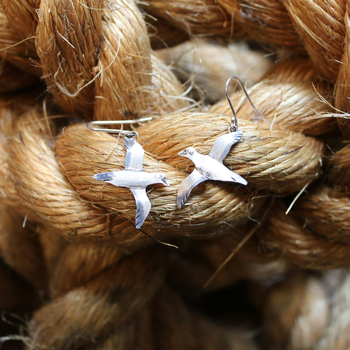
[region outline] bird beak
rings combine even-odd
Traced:
[[[165,179],[162,181],[165,186],[169,187],[170,185],[170,183]]]
[[[177,154],[180,156],[186,157],[186,151],[185,150],[180,152]]]

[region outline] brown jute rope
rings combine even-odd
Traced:
[[[339,289],[327,326],[327,294],[319,275],[299,271],[303,269],[322,271],[333,268],[348,268],[350,263],[348,230],[347,149],[337,133],[335,116],[341,117],[340,129],[347,139],[348,85],[348,4],[344,1],[284,1],[262,0],[149,1],[137,4],[130,0],[13,1],[0,0],[0,55],[6,71],[0,78],[23,71],[22,79],[2,89],[7,92],[31,85],[40,76],[51,94],[51,99],[40,90],[3,96],[0,101],[0,190],[2,197],[0,253],[3,259],[18,275],[10,277],[0,266],[0,275],[13,296],[2,293],[12,307],[18,306],[35,309],[27,330],[21,337],[29,348],[70,349],[231,349],[239,343],[244,350],[256,348],[250,340],[243,341],[244,331],[223,328],[191,310],[180,297],[180,289],[198,290],[215,272],[238,245],[240,249],[207,288],[217,291],[245,278],[264,285],[265,306],[253,301],[273,331],[260,326],[270,346],[285,345],[288,349],[314,346],[317,341],[320,349],[332,348],[335,340],[346,345],[346,287]],[[145,20],[150,15],[164,20],[151,23],[160,34],[166,20],[165,34],[171,26],[190,34],[201,34],[237,39],[251,37],[276,50],[289,50],[277,53],[278,57],[288,56],[291,51],[305,56],[298,59],[290,58],[273,66],[260,81],[249,87],[248,91],[255,105],[265,116],[266,121],[255,114],[241,92],[231,93],[243,135],[242,140],[232,148],[223,163],[248,180],[248,187],[216,182],[206,182],[197,187],[182,210],[176,208],[176,191],[180,183],[193,169],[193,163],[177,154],[190,145],[207,155],[215,140],[227,131],[232,114],[225,99],[212,106],[197,106],[169,68],[152,49]],[[125,164],[125,149],[121,139],[87,129],[83,120],[132,119],[152,115],[154,120],[137,128],[140,143],[145,150],[144,167],[146,171],[163,172],[171,183],[170,187],[148,187],[148,195],[152,203],[152,210],[141,231],[135,229],[135,202],[129,190],[95,181],[92,176],[98,172],[122,170]],[[179,246],[181,251],[168,250],[147,236]],[[19,291],[22,287],[32,299],[20,301]],[[310,337],[306,337],[305,324],[310,327]],[[280,313],[281,303],[290,312]],[[285,214],[295,198],[297,203]]]
[[[263,304],[263,311],[264,323],[266,328],[266,342],[272,346],[285,347],[289,349],[311,349],[323,333],[325,329],[329,315],[329,305],[325,291],[320,278],[312,276],[307,276],[305,272],[289,276],[286,280],[274,284],[268,292]]]

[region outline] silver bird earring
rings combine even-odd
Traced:
[[[191,174],[183,180],[178,189],[177,196],[177,205],[180,210],[186,202],[192,190],[199,184],[207,180],[221,181],[238,183],[243,185],[247,185],[247,181],[239,175],[228,169],[223,163],[223,161],[234,144],[241,140],[242,134],[238,127],[237,117],[228,94],[228,86],[231,80],[232,79],[236,79],[239,83],[250,103],[256,112],[261,115],[261,114],[254,106],[248,94],[239,78],[232,76],[226,81],[226,96],[233,113],[231,124],[228,129],[229,133],[217,138],[212,149],[208,155],[203,155],[197,152],[194,148],[190,147],[177,154],[186,157],[190,159],[195,164],[195,168]]]
[[[165,186],[170,186],[164,174],[160,173],[151,173],[143,171],[143,166],[144,150],[141,145],[137,142],[138,134],[136,131],[126,131],[118,129],[106,129],[93,127],[93,125],[120,124],[126,124],[137,123],[153,119],[151,118],[143,118],[136,120],[114,121],[94,121],[87,124],[90,129],[96,131],[104,131],[110,133],[117,133],[124,136],[124,144],[127,151],[125,162],[125,169],[120,171],[95,174],[93,178],[97,180],[106,182],[118,187],[122,187],[130,189],[134,196],[136,204],[136,228],[140,229],[149,213],[151,208],[151,203],[146,192],[146,187],[150,185],[159,183]]]

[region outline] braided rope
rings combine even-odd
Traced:
[[[347,146],[335,153],[326,169],[327,151],[323,138],[336,135],[337,127],[333,115],[348,111],[348,4],[344,1],[282,1],[264,0],[148,1],[137,6],[130,0],[13,1],[0,0],[0,53],[5,67],[0,78],[17,77],[22,69],[26,74],[3,91],[29,86],[42,76],[56,105],[47,109],[32,105],[39,93],[33,92],[34,97],[3,97],[0,102],[0,145],[1,173],[0,188],[4,198],[3,205],[14,210],[12,222],[28,221],[28,230],[21,232],[17,225],[4,226],[4,231],[11,232],[0,241],[0,251],[6,262],[37,289],[49,294],[52,300],[36,311],[29,325],[30,346],[61,349],[120,348],[208,348],[229,349],[229,335],[188,310],[176,294],[164,283],[167,255],[145,233],[159,240],[181,244],[190,239],[201,239],[205,248],[194,271],[206,271],[196,282],[186,275],[172,279],[182,286],[198,287],[244,237],[251,227],[250,218],[258,217],[268,207],[269,197],[294,194],[308,186],[308,194],[301,196],[288,216],[283,199],[276,200],[267,217],[212,288],[226,286],[243,277],[259,280],[259,274],[267,279],[290,270],[291,266],[319,270],[349,266],[347,215]],[[177,153],[192,145],[201,153],[208,154],[216,138],[227,131],[230,109],[225,100],[207,108],[197,109],[171,71],[152,50],[145,21],[139,9],[164,20],[151,22],[161,34],[164,24],[192,34],[205,34],[237,39],[250,37],[276,48],[283,48],[310,57],[295,61],[291,59],[273,66],[260,81],[247,89],[250,96],[267,121],[257,120],[242,93],[234,92],[232,96],[244,138],[225,157],[225,165],[247,179],[249,185],[245,187],[222,183],[205,183],[197,187],[182,211],[176,208],[176,188],[194,167]],[[129,119],[152,115],[153,121],[137,128],[140,143],[146,151],[144,166],[146,171],[161,171],[171,181],[171,188],[151,187],[148,193],[153,209],[140,232],[134,228],[135,202],[129,190],[99,183],[91,178],[95,173],[123,169],[125,160],[125,150],[121,142],[107,134],[89,131],[84,123],[48,122],[45,116],[57,114],[57,106],[69,115],[87,120]],[[291,347],[310,346],[299,342],[303,320],[315,317],[310,294],[324,296],[321,284],[314,279],[301,279],[304,313],[290,319],[295,323],[292,332],[279,316],[271,321],[288,333]],[[327,334],[336,334],[320,322],[310,343],[328,344]],[[338,123],[344,137],[349,137],[346,115]],[[326,180],[312,187],[312,182],[321,178],[325,170]],[[271,291],[268,307],[273,307],[275,292]],[[231,271],[245,264],[249,265],[238,274]],[[279,344],[282,332],[270,342]],[[333,97],[336,110],[329,107]],[[291,282],[297,291],[299,281]],[[170,271],[178,271],[175,263]],[[15,254],[22,256],[20,264]],[[335,316],[332,325],[340,321]],[[14,281],[14,291],[19,288]]]

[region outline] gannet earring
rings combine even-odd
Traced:
[[[120,124],[137,123],[153,119],[151,118],[143,118],[136,120],[114,121],[94,121],[87,124],[90,129],[97,131],[104,131],[110,133],[117,133],[124,136],[124,144],[127,151],[125,162],[125,169],[121,171],[95,174],[93,178],[97,180],[106,182],[119,187],[129,188],[133,194],[135,199],[137,211],[136,212],[136,228],[140,229],[149,213],[151,208],[151,203],[146,193],[146,187],[150,185],[159,183],[166,186],[170,186],[164,174],[160,173],[151,173],[143,171],[143,166],[144,150],[141,145],[137,142],[138,134],[136,131],[127,131],[116,129],[105,129],[92,127],[95,125]]]
[[[208,155],[203,155],[197,152],[194,148],[190,147],[177,154],[189,158],[195,165],[195,170],[187,177],[183,180],[178,189],[177,196],[177,205],[180,210],[187,200],[192,190],[199,184],[207,180],[221,181],[238,183],[243,185],[247,185],[247,181],[239,175],[233,172],[223,165],[223,161],[230,150],[233,144],[237,143],[242,138],[242,131],[238,130],[238,126],[237,117],[228,94],[228,86],[231,79],[236,79],[239,83],[252,106],[257,113],[261,115],[261,114],[254,106],[248,94],[239,78],[232,76],[226,81],[226,96],[233,113],[231,124],[228,129],[229,133],[217,138],[212,149]]]

